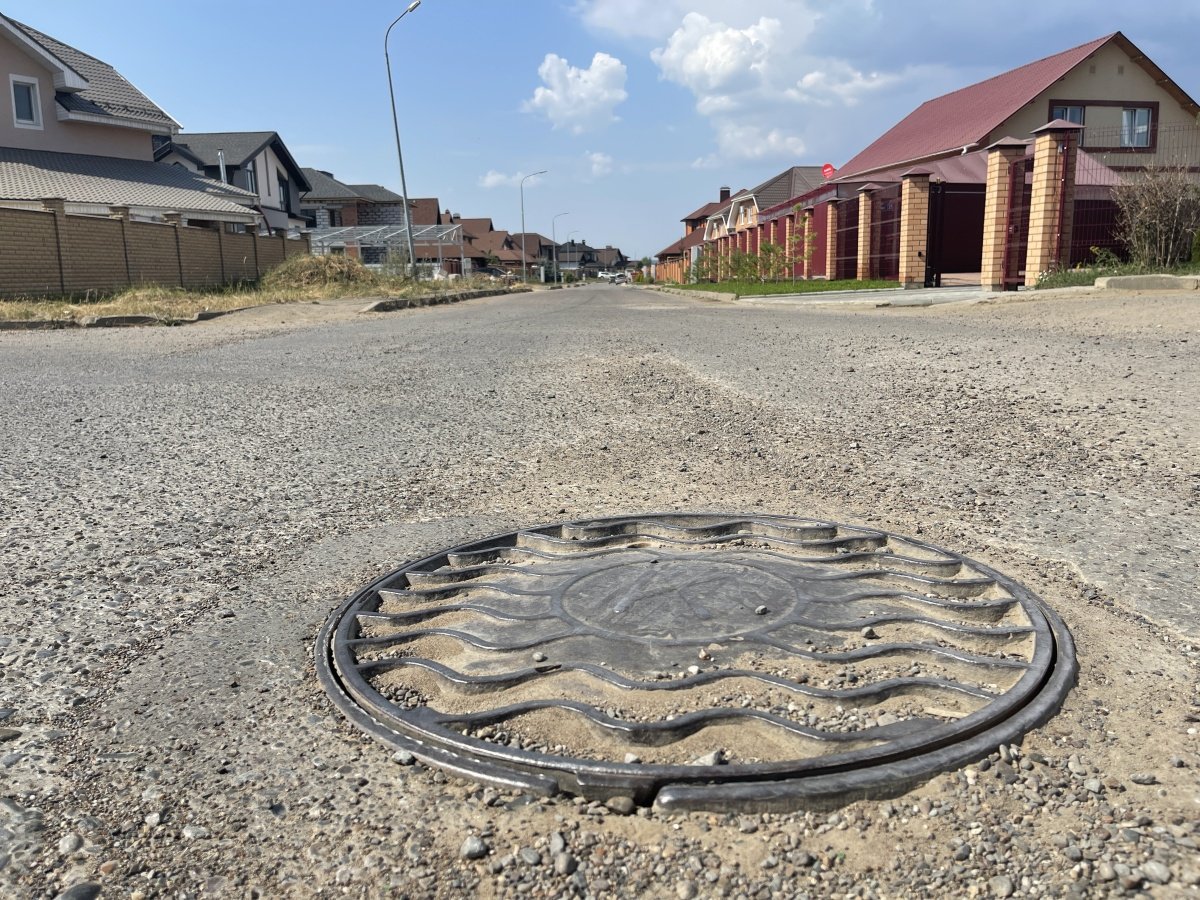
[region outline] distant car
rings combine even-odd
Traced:
[[[624,273],[617,273],[612,279],[613,284],[624,284],[628,282],[628,276]]]
[[[492,266],[486,266],[473,269],[470,274],[478,277],[505,278],[508,274],[502,269]]]

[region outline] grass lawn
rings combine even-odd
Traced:
[[[689,290],[698,290],[737,294],[741,296],[753,296],[779,294],[792,294],[840,291],[887,289],[898,289],[900,285],[896,281],[874,280],[851,280],[831,281],[820,279],[806,280],[767,282],[726,282],[679,285]]]

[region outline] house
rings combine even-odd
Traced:
[[[255,224],[260,217],[248,192],[193,173],[160,166],[154,162],[154,138],[168,139],[180,129],[178,123],[108,64],[13,19],[0,15],[0,64],[7,76],[0,75],[0,84],[7,83],[6,102],[0,106],[0,206],[21,209],[44,209],[46,200],[63,213],[97,216],[118,215],[138,220],[242,227]]]
[[[551,272],[554,266],[556,245],[552,239],[535,232],[528,232],[524,233],[513,233],[511,237],[513,244],[518,248],[524,247],[530,265],[543,266],[546,272]]]
[[[1030,283],[1043,268],[1073,265],[1089,258],[1093,247],[1115,248],[1116,207],[1110,192],[1123,172],[1158,165],[1200,166],[1199,105],[1119,31],[925,102],[844,164],[828,181],[748,212],[744,198],[733,197],[729,208],[710,218],[705,249],[723,260],[736,250],[754,253],[766,242],[802,247],[792,272],[799,277],[895,279],[905,284],[940,285],[945,278],[992,287]],[[1030,193],[1034,182],[1036,143],[1055,139],[1058,156],[1047,155],[1043,161],[1060,169],[1044,184],[1070,185],[1071,194],[1045,200],[1054,209],[1052,234],[1029,237],[1030,228],[1045,229],[1044,214],[1030,218]],[[1025,266],[1027,250],[1039,241],[1037,265]]]
[[[794,231],[787,230],[786,221],[776,224],[777,216],[768,217],[762,214],[764,210],[773,210],[793,197],[804,195],[825,181],[820,166],[793,166],[751,189],[740,191],[709,217],[706,226],[705,240],[713,243],[715,252],[722,258],[727,258],[736,252],[759,256],[761,247],[768,244],[783,248],[790,257],[794,255],[796,242]],[[789,275],[795,263],[789,263]]]
[[[253,132],[191,133],[160,137],[155,141],[154,159],[158,162],[183,168],[247,191],[257,198],[257,206],[270,230],[297,233],[306,224],[300,213],[300,197],[311,190],[311,184],[275,131]]]
[[[703,205],[696,210],[683,217],[684,233],[683,237],[662,250],[656,255],[655,276],[657,280],[684,283],[690,280],[693,265],[703,245],[708,219],[729,202],[731,194],[729,187],[724,186],[719,189],[719,199]]]
[[[596,249],[587,245],[585,241],[579,243],[573,239],[558,246],[558,265],[564,276],[571,275],[578,279],[596,276],[602,268],[598,261]]]
[[[630,261],[619,248],[615,248],[607,244],[605,248],[597,248],[595,252],[595,259],[601,270],[615,273],[630,270]]]
[[[915,165],[983,149],[1005,137],[1025,138],[1049,121],[1060,119],[1084,126],[1080,146],[1092,154],[1111,154],[1121,169],[1170,162],[1168,146],[1159,146],[1159,136],[1177,128],[1194,129],[1200,106],[1121,32],[1114,33],[1020,67],[924,103],[842,166],[837,177],[865,180],[884,168]]]

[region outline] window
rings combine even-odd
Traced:
[[[245,170],[246,175],[247,189],[254,194],[258,194],[256,161],[251,158]]]
[[[1084,125],[1084,106],[1064,106],[1053,106],[1051,110],[1051,120],[1062,119],[1077,124]]]
[[[288,181],[281,173],[277,173],[279,196],[279,208],[287,212],[291,212],[291,200]]]
[[[38,83],[36,78],[14,75],[10,75],[10,81],[12,88],[14,123],[16,127],[41,129],[42,128]]]
[[[1138,108],[1126,108],[1122,110],[1121,147],[1150,147],[1151,109],[1144,107]]]

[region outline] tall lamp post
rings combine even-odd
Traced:
[[[554,255],[554,276],[556,285],[559,279],[558,254],[558,247],[556,239],[556,222],[557,218],[571,214],[568,212],[563,212],[552,217],[552,242],[554,245],[553,251]]]
[[[414,280],[419,280],[419,270],[416,263],[411,214],[407,192],[400,140],[392,74],[388,49],[388,41],[392,28],[402,19],[420,6],[422,0],[414,0],[407,7],[389,26],[385,33],[384,48],[395,137],[396,149],[400,172],[405,225],[409,262]]]
[[[526,250],[525,217],[524,209],[523,190],[525,181],[538,175],[546,174],[548,170],[543,170],[524,176],[520,181],[521,224],[522,238],[521,244],[522,254],[522,282],[527,284]]]

